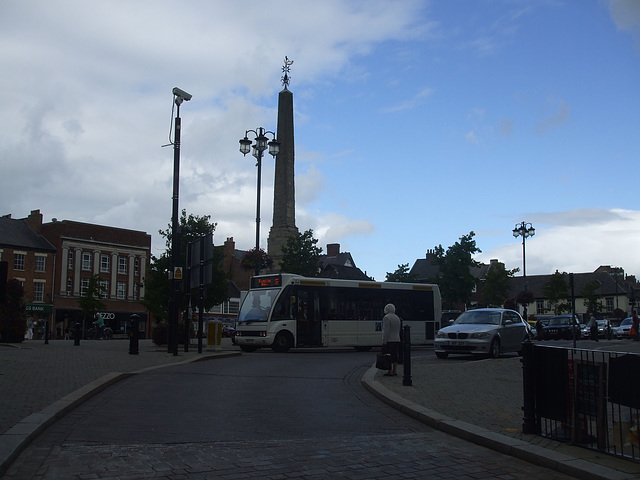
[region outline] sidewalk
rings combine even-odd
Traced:
[[[397,377],[385,377],[382,372],[372,367],[363,377],[362,381],[367,389],[390,405],[436,429],[497,451],[582,479],[612,479],[627,480],[640,478],[640,464],[584,448],[555,441],[544,437],[522,434],[522,365],[518,356],[505,356],[497,361],[492,359],[467,361],[453,358],[429,364],[425,361],[434,354],[430,351],[415,351],[412,355],[412,386],[403,386],[403,367],[399,366]]]
[[[506,454],[583,479],[607,479],[626,480],[640,477],[640,464],[550,440],[542,437],[522,434],[522,369],[519,356],[506,356],[496,361],[491,359],[470,361],[450,359],[434,363],[431,349],[416,349],[412,355],[412,386],[403,386],[402,365],[398,377],[385,377],[372,366],[361,378],[365,387],[387,403],[434,428]],[[222,351],[207,351],[205,344],[202,355],[197,353],[197,345],[191,345],[187,353],[181,347],[177,356],[168,354],[165,347],[154,346],[150,340],[141,340],[138,356],[128,354],[129,342],[125,340],[99,341],[82,341],[80,346],[74,346],[72,341],[52,341],[46,346],[39,340],[16,345],[0,345],[0,477],[17,456],[44,428],[88,398],[121,379],[146,370],[174,364],[211,359],[221,356],[240,355],[240,350],[224,338]]]

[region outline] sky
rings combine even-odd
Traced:
[[[161,0],[2,0],[0,6],[0,214],[22,219],[39,208],[46,222],[56,218],[145,231],[152,235],[152,253],[158,257],[166,247],[160,234],[171,222],[173,165],[172,126],[173,86],[194,96],[179,109],[182,121],[179,208],[216,222],[214,245],[233,237],[239,250],[255,246],[257,169],[254,157],[241,155],[238,140],[258,126],[275,132],[284,57],[292,60],[289,89],[294,98],[295,134],[296,224],[301,232],[311,229],[324,253],[328,243],[339,243],[361,269],[379,281],[405,263],[410,265],[440,244],[445,249],[473,231],[482,263],[498,258],[508,269],[523,268],[522,238],[513,238],[512,229],[522,222],[532,223],[536,235],[526,239],[526,275],[592,272],[601,265],[621,266],[627,274],[640,276],[640,86],[640,2],[635,0],[327,0],[320,2],[293,0],[187,0],[180,2]],[[262,164],[261,247],[266,249],[272,219],[274,160],[267,154]]]

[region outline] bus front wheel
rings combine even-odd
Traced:
[[[293,345],[293,339],[290,333],[286,332],[281,332],[277,334],[271,347],[274,352],[280,353],[284,353],[288,351]]]
[[[257,347],[252,345],[240,345],[241,350],[248,353],[255,352],[257,349]]]

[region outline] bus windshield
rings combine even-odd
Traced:
[[[261,290],[250,290],[247,295],[241,307],[241,309],[238,315],[238,323],[249,322],[266,322],[274,302],[281,289],[263,289]]]

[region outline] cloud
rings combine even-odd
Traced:
[[[422,104],[425,99],[433,95],[434,89],[427,87],[425,87],[414,95],[414,96],[394,106],[388,107],[382,110],[383,113],[391,113],[409,110],[416,108]]]
[[[611,18],[619,29],[628,32],[634,39],[636,43],[636,47],[640,49],[640,3],[636,0],[608,0],[607,3],[609,7]]]
[[[547,117],[541,121],[536,124],[535,130],[537,134],[544,134],[548,132],[552,129],[560,126],[567,122],[569,118],[571,109],[569,105],[563,100],[561,100],[558,105],[555,113]]]
[[[550,274],[556,271],[579,273],[593,272],[601,265],[620,266],[628,273],[640,272],[640,258],[628,254],[637,250],[637,242],[640,237],[640,211],[617,209],[603,209],[589,208],[561,212],[537,213],[526,215],[536,229],[536,235],[525,240],[527,274]],[[476,257],[485,263],[494,258],[504,262],[508,269],[519,268],[522,275],[522,239],[518,238],[511,243],[495,246]],[[478,234],[477,242],[480,246],[483,241],[482,234]]]

